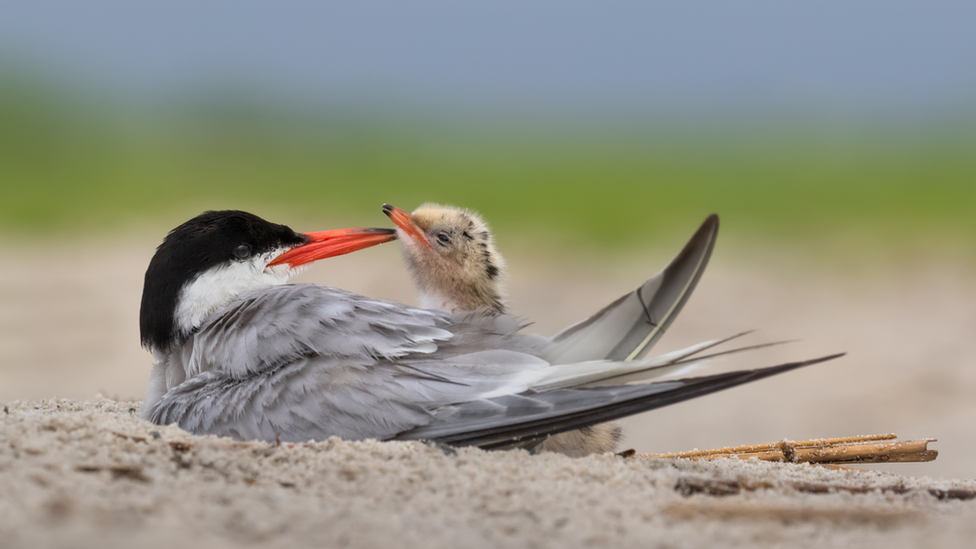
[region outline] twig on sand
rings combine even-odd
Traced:
[[[882,434],[802,441],[793,441],[785,440],[773,443],[725,448],[711,450],[664,454],[634,454],[631,458],[681,458],[695,460],[712,460],[722,458],[747,459],[754,458],[765,461],[835,465],[862,463],[926,462],[936,460],[938,451],[927,449],[927,443],[937,441],[931,438],[897,442],[895,434]]]
[[[864,486],[833,483],[822,483],[799,481],[783,481],[773,482],[750,479],[729,480],[692,477],[680,477],[674,485],[675,491],[687,496],[696,494],[715,496],[736,495],[740,493],[782,488],[786,488],[805,493],[818,494],[825,494],[842,492],[855,494],[878,493],[904,495],[924,492],[941,500],[976,500],[976,491],[967,489],[949,488],[916,488],[898,484],[878,486]]]

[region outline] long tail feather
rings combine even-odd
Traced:
[[[752,332],[745,332],[726,338],[708,341],[683,349],[646,359],[629,361],[592,361],[573,364],[555,365],[548,369],[526,372],[525,377],[516,380],[526,388],[539,391],[563,388],[586,388],[609,385],[620,385],[636,381],[644,381],[682,372],[689,372],[710,358],[762,348],[783,343],[777,342],[745,346],[704,356],[698,356],[703,352]]]
[[[628,368],[618,368],[615,374],[596,381],[574,386],[574,388],[590,388],[602,386],[626,384],[636,382],[643,382],[668,376],[690,373],[709,363],[714,359],[719,357],[790,343],[790,341],[778,341],[741,347],[711,354],[676,361],[666,364],[653,366],[645,368],[634,367]],[[641,361],[627,361],[624,365],[639,365]]]
[[[805,361],[789,363],[765,368],[641,385],[614,386],[591,389],[562,389],[544,392],[509,396],[483,401],[463,403],[444,411],[444,420],[406,432],[397,437],[401,439],[428,439],[456,446],[474,445],[487,449],[501,449],[526,445],[534,440],[541,440],[550,435],[598,424],[698,397],[802,367],[838,358],[842,353]]]

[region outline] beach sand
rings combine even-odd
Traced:
[[[140,422],[137,412],[152,360],[138,345],[138,310],[143,272],[156,243],[141,241],[96,243],[38,251],[7,245],[0,276],[0,396],[0,532],[0,547],[264,546],[549,547],[601,546],[638,547],[750,546],[970,547],[976,534],[976,501],[940,500],[927,489],[976,489],[976,398],[976,268],[946,259],[875,264],[815,263],[783,256],[738,254],[719,249],[695,294],[655,351],[665,351],[755,328],[748,342],[802,338],[802,342],[736,358],[736,365],[749,368],[847,350],[845,358],[627,419],[624,447],[647,453],[894,431],[903,439],[934,437],[941,456],[933,463],[874,465],[871,471],[835,471],[817,466],[726,461],[706,464],[659,460],[628,460],[608,455],[574,460],[559,456],[466,449],[451,457],[423,444],[329,441],[291,446],[241,445]],[[529,330],[548,335],[598,309],[662,268],[674,251],[656,250],[639,259],[575,257],[559,261],[510,255],[512,310],[537,322]],[[410,283],[394,245],[317,264],[302,279],[412,303]],[[811,493],[803,484],[909,488],[892,491]]]
[[[679,547],[970,547],[976,531],[976,502],[951,498],[976,488],[976,480],[934,481],[871,471],[836,471],[818,466],[727,460],[705,463],[674,460],[624,459],[610,454],[573,459],[553,454],[531,456],[524,451],[494,452],[460,448],[454,456],[422,443],[328,441],[280,446],[190,435],[174,427],[160,427],[136,419],[138,402],[51,400],[8,404],[0,422],[0,533],[4,547],[297,547]],[[878,488],[864,493],[845,493],[839,486]],[[834,487],[830,493],[811,493],[819,487]]]

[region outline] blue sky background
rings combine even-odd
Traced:
[[[546,113],[567,116],[613,113],[704,114],[747,112],[791,112],[840,115],[926,116],[976,105],[976,1],[824,0],[813,2],[771,1],[596,2],[438,1],[259,2],[255,0],[138,2],[125,1],[7,0],[0,5],[0,57],[6,64],[38,68],[97,93],[127,98],[172,100],[190,95],[231,90],[284,103],[304,104],[359,103],[420,110],[493,114]]]

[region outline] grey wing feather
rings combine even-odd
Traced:
[[[147,398],[143,414],[157,424],[177,423],[190,432],[220,434],[244,439],[289,440],[323,439],[334,435],[349,439],[386,438],[431,421],[431,409],[497,389],[522,372],[549,365],[530,352],[542,345],[544,339],[518,335],[519,321],[512,317],[490,317],[472,314],[454,315],[371,299],[332,288],[313,285],[286,285],[249,292],[219,311],[179,349],[167,356],[165,366],[179,372],[172,385],[155,400]]]
[[[346,439],[389,438],[404,430],[428,423],[432,415],[421,405],[428,395],[415,389],[418,385],[400,381],[412,374],[395,368],[375,369],[367,374],[365,365],[339,364],[331,360],[319,358],[315,360],[302,360],[243,378],[232,378],[215,371],[206,372],[190,379],[168,392],[154,408],[151,420],[158,424],[176,423],[189,432],[223,435],[240,439],[281,440],[295,442],[339,436]]]
[[[805,366],[833,359],[843,355],[839,354],[805,361],[785,364],[772,367],[679,380],[637,385],[614,386],[591,389],[564,389],[535,394],[511,395],[485,401],[468,402],[439,410],[434,422],[399,435],[398,439],[427,439],[458,446],[476,445],[486,449],[498,449],[510,447],[522,447],[535,440],[541,440],[550,435],[609,421],[701,396]]]
[[[266,288],[245,294],[214,315],[187,343],[192,346],[192,358],[185,368],[189,377],[215,368],[232,377],[242,378],[282,364],[287,364],[306,356],[393,358],[412,353],[432,353],[438,349],[438,342],[449,341],[454,335],[443,327],[450,323],[450,317],[443,312],[409,308],[399,304],[371,299],[337,289],[309,284],[296,284]]]
[[[707,218],[675,259],[663,270],[634,291],[623,296],[589,318],[565,329],[553,337],[544,354],[545,358],[555,363],[569,363],[603,359],[610,360],[632,360],[644,357],[674,320],[695,288],[709,260],[716,240],[719,224],[718,216],[713,214]]]

